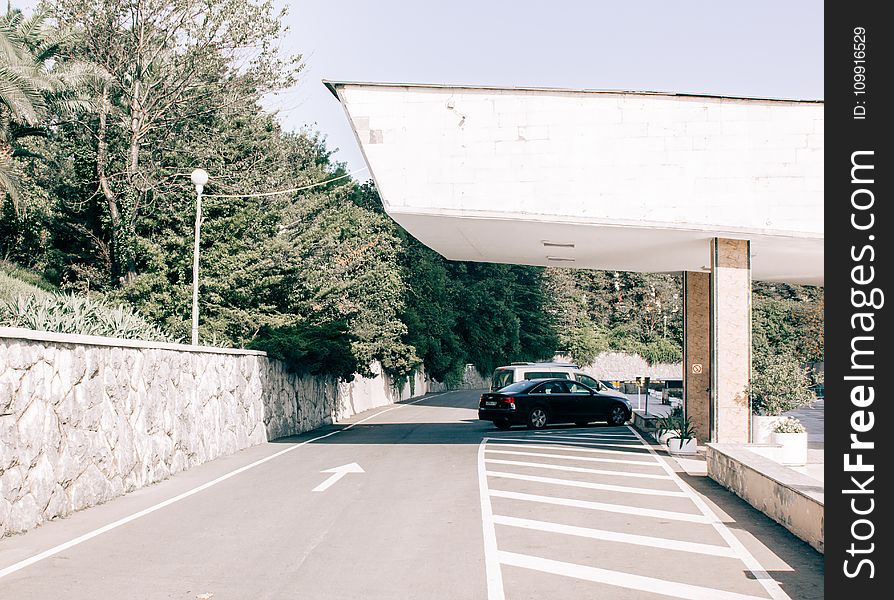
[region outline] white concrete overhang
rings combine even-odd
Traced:
[[[344,107],[388,214],[415,237],[448,259],[647,272],[701,271],[710,267],[709,240],[714,237],[751,240],[753,279],[822,285],[823,281],[823,102],[637,92],[333,82],[326,83]]]

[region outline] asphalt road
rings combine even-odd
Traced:
[[[434,599],[568,598],[648,599],[669,597],[743,600],[757,598],[822,598],[822,557],[718,487],[707,489],[709,498],[692,490],[675,462],[657,454],[627,427],[551,427],[543,433],[519,429],[502,432],[476,419],[477,392],[453,392],[362,414],[347,422],[238,453],[25,534],[0,541],[0,599],[308,599]],[[354,463],[347,474],[327,471]]]

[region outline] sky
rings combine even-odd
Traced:
[[[293,2],[274,1],[278,7],[288,6],[288,32],[281,41],[281,52],[302,55],[305,65],[297,85],[265,100],[264,106],[277,112],[282,125],[290,131],[305,128],[323,133],[336,161],[346,162],[350,171],[366,166],[343,109],[320,80],[551,87],[679,92],[800,99],[823,99],[823,2],[819,0],[751,0],[747,2],[679,0],[576,1],[420,0],[324,0]],[[31,7],[35,0],[13,0],[16,6]]]

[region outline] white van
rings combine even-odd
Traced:
[[[581,371],[578,365],[567,363],[544,362],[540,363],[522,362],[500,367],[494,371],[491,381],[491,392],[494,392],[508,385],[519,381],[543,378],[564,378],[577,381],[593,389],[602,394],[627,399],[627,397],[608,383],[594,378]]]

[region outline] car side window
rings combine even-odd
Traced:
[[[591,377],[584,375],[577,374],[576,377],[577,381],[586,385],[595,390],[600,390],[603,386],[600,385],[598,381]]]
[[[589,395],[592,391],[580,383],[574,382],[570,382],[568,386],[570,393],[574,394]]]
[[[561,382],[555,382],[551,381],[543,384],[534,389],[531,393],[534,394],[561,394],[568,393],[565,385]]]
[[[555,378],[560,378],[567,379],[571,376],[566,372],[552,372],[554,373],[549,373],[548,377]]]

